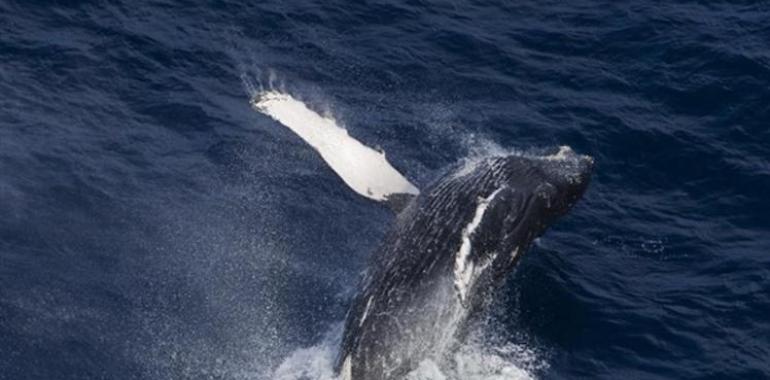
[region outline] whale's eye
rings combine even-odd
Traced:
[[[544,182],[537,187],[534,193],[534,195],[540,199],[544,200],[546,203],[546,207],[548,208],[552,207],[552,202],[554,198],[557,194],[557,189],[554,185],[549,182]]]

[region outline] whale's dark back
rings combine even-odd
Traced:
[[[515,155],[489,158],[453,168],[427,188],[399,214],[395,224],[373,257],[361,288],[348,313],[337,365],[338,370],[347,371],[353,380],[399,379],[424,359],[437,354],[450,343],[458,324],[470,310],[478,308],[488,291],[512,268],[535,237],[540,235],[557,217],[565,214],[586,190],[594,161],[568,150],[552,156],[535,156]],[[458,271],[458,261],[467,256],[474,282],[466,288]]]

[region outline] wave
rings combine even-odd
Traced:
[[[469,339],[450,352],[439,362],[432,360],[425,360],[406,376],[405,380],[524,380],[536,379],[538,373],[549,367],[538,350],[523,344],[508,343],[497,345],[477,336]],[[289,354],[275,370],[270,378],[277,380],[341,380],[334,372],[333,367],[342,328],[337,327],[318,345],[298,349]],[[479,335],[484,333],[479,330]]]

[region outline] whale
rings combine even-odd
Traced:
[[[392,166],[382,151],[371,148],[350,136],[332,117],[320,115],[289,94],[270,91],[254,95],[251,101],[253,108],[287,127],[319,153],[321,157],[355,192],[375,201],[386,203],[395,213],[393,225],[373,254],[346,316],[335,366],[336,373],[344,380],[389,380],[404,379],[424,361],[441,362],[455,344],[469,318],[487,308],[494,290],[503,282],[535,240],[560,218],[568,213],[587,190],[594,168],[594,158],[575,152],[568,146],[541,153],[510,152],[462,161],[443,170],[424,189],[419,189]]]

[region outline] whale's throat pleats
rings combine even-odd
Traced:
[[[379,201],[389,201],[397,212],[402,206],[404,197],[397,194],[415,195],[419,194],[419,190],[389,163],[384,153],[369,147],[354,138],[332,118],[323,116],[312,110],[304,103],[288,94],[272,91],[268,91],[256,95],[251,101],[254,109],[272,118],[292,131],[317,151],[323,159],[341,178],[348,186],[361,195]]]

